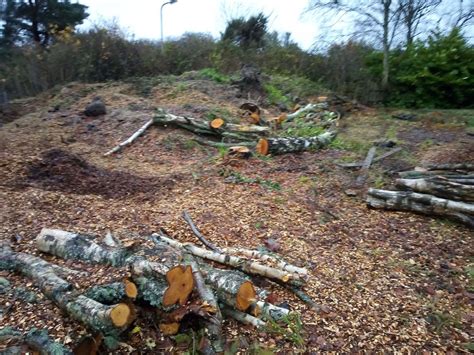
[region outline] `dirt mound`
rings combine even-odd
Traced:
[[[59,149],[52,149],[43,153],[40,160],[27,164],[27,183],[32,184],[46,190],[62,191],[77,194],[90,194],[101,195],[108,198],[121,198],[141,193],[151,196],[158,191],[169,189],[173,186],[176,181],[177,176],[170,176],[164,179],[138,176],[125,172],[108,170],[102,169],[90,164],[85,160],[79,156]]]

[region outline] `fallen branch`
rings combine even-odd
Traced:
[[[242,323],[247,325],[251,325],[257,328],[261,328],[265,326],[266,324],[265,322],[255,317],[250,315],[227,307],[223,307],[222,312],[223,314],[233,318],[238,321]]]
[[[222,252],[221,250],[212,243],[210,242],[203,236],[195,225],[192,219],[189,214],[185,211],[183,211],[182,216],[183,218],[190,227],[193,232],[198,239],[209,249],[218,252]]]
[[[169,245],[175,248],[177,248],[202,258],[215,261],[223,264],[237,268],[247,273],[259,275],[279,280],[283,282],[299,285],[303,283],[304,281],[299,274],[285,272],[279,269],[272,268],[246,259],[230,255],[207,250],[188,243],[181,243],[168,237],[161,233],[162,234],[153,234],[152,237]]]
[[[400,147],[396,147],[387,152],[382,154],[378,156],[373,159],[372,164],[374,164],[402,150],[402,148]],[[353,163],[337,163],[337,165],[346,168],[353,168],[362,167],[364,164],[364,162],[357,162]]]
[[[256,149],[257,152],[262,155],[266,155],[270,154],[274,155],[297,152],[313,149],[321,148],[330,144],[337,134],[333,131],[328,131],[317,136],[306,138],[295,138],[291,137],[285,138],[261,138],[257,144]]]
[[[302,108],[290,114],[286,115],[285,123],[286,122],[290,122],[294,120],[296,118],[308,113],[316,111],[316,110],[327,109],[328,105],[325,103],[319,103],[315,104],[309,104]]]
[[[365,181],[367,177],[368,171],[369,170],[376,152],[376,148],[375,146],[370,148],[365,159],[360,171],[359,175],[356,180],[356,184],[357,186],[361,186]]]
[[[447,170],[454,171],[459,170],[474,171],[474,163],[457,163],[451,164],[447,163],[449,164],[434,164],[428,165],[427,169],[430,170]]]
[[[439,198],[431,195],[405,191],[395,191],[379,190],[370,188],[368,192],[367,203],[370,207],[394,210],[411,211],[429,215],[439,215],[453,218],[474,228],[474,204],[467,203]]]
[[[129,145],[145,132],[151,125],[153,125],[154,121],[155,120],[151,119],[148,121],[130,137],[104,154],[104,156],[106,156],[110,155],[119,151],[126,146]]]

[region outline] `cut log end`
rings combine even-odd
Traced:
[[[125,293],[127,296],[128,297],[134,299],[138,296],[138,290],[136,285],[132,281],[125,279],[124,282],[125,289]]]
[[[250,115],[250,119],[253,124],[258,124],[260,121],[260,114],[257,112],[252,112]]]
[[[164,336],[174,335],[177,334],[180,326],[180,323],[175,322],[173,323],[164,323],[159,325],[159,327]]]
[[[220,128],[224,126],[225,122],[222,118],[214,118],[210,123],[210,127],[214,129],[216,129]]]
[[[251,156],[251,152],[249,148],[244,146],[233,146],[229,148],[228,153],[231,157],[232,156],[243,158],[248,158]]]
[[[163,299],[163,305],[168,307],[175,304],[179,302],[180,305],[184,305],[186,302],[194,287],[194,280],[191,267],[179,265],[169,270],[166,276],[169,286],[165,292]]]
[[[122,327],[126,325],[130,322],[133,313],[132,310],[129,305],[128,305],[124,303],[117,304],[119,305],[114,306],[112,310],[111,309],[110,317],[113,323],[116,327]]]
[[[255,302],[256,298],[256,292],[252,282],[249,281],[245,281],[240,287],[236,297],[236,308],[241,311],[245,311]]]
[[[269,151],[269,147],[268,140],[264,138],[261,138],[258,142],[256,148],[256,152],[260,154],[261,155],[268,155]]]

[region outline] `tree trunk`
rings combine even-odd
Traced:
[[[367,203],[370,207],[388,209],[392,210],[411,211],[429,215],[439,215],[452,218],[468,225],[474,228],[474,204],[471,204],[444,199],[430,195],[403,191],[390,191],[373,189],[369,189],[367,199]]]
[[[118,282],[102,285],[94,286],[87,290],[83,295],[98,302],[105,304],[111,304],[120,302],[129,299],[134,299],[138,296],[138,291],[136,285],[132,282],[126,280],[123,282]]]
[[[43,293],[70,316],[84,324],[93,330],[98,331],[106,335],[117,336],[130,324],[134,316],[134,310],[129,305],[122,303],[108,306],[81,295],[74,292],[72,284],[62,279],[56,275],[54,269],[51,264],[37,257],[23,253],[19,253],[13,252],[8,246],[3,246],[0,250],[0,269],[6,269],[19,272],[33,280]]]
[[[164,292],[162,302],[164,307],[168,307],[178,302],[183,305],[191,293],[194,283],[192,276],[192,270],[188,267],[181,266],[181,253],[170,248],[160,250],[160,262],[154,262],[146,260],[146,256],[150,256],[157,255],[155,249],[142,249],[140,255],[134,255],[135,248],[110,248],[101,246],[93,242],[90,237],[58,230],[43,229],[36,239],[36,243],[39,250],[67,259],[72,259],[95,263],[117,266],[130,266],[134,277],[154,277],[160,285],[168,283],[168,286]],[[145,287],[143,281],[139,283],[139,288]]]
[[[397,179],[395,184],[399,187],[405,189],[409,189],[417,192],[431,194],[439,197],[466,202],[474,202],[474,185],[463,184],[445,177],[434,177],[423,179]]]
[[[328,131],[317,136],[306,138],[295,138],[291,137],[287,138],[264,138],[260,139],[257,145],[256,150],[259,154],[264,155],[270,154],[274,155],[297,152],[313,149],[321,148],[330,144],[337,134],[332,131]]]
[[[390,15],[390,11],[392,0],[382,0],[383,8],[383,65],[382,84],[382,88],[385,92],[388,90],[389,74],[389,53],[390,49],[389,38],[389,29]]]

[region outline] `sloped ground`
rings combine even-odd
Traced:
[[[472,273],[473,235],[467,228],[450,222],[412,214],[367,209],[362,197],[349,197],[343,192],[351,187],[357,173],[337,167],[334,162],[361,160],[372,141],[379,138],[394,139],[407,148],[405,152],[387,159],[373,169],[368,184],[389,185],[388,171],[412,166],[424,162],[450,162],[474,159],[472,137],[466,135],[459,121],[433,125],[428,114],[416,122],[393,121],[387,114],[368,110],[343,118],[340,137],[340,148],[243,161],[230,161],[220,156],[216,149],[198,146],[187,132],[154,126],[134,144],[115,156],[103,157],[103,153],[141,126],[157,106],[195,116],[204,116],[211,111],[236,116],[239,103],[231,89],[211,82],[187,81],[175,83],[155,83],[142,98],[136,87],[122,84],[87,85],[71,84],[52,97],[43,97],[46,105],[0,128],[0,239],[11,242],[15,250],[38,254],[32,241],[43,226],[104,235],[109,229],[119,236],[141,238],[162,227],[181,241],[197,242],[179,215],[187,209],[207,239],[220,246],[259,247],[270,237],[279,243],[283,255],[296,264],[308,267],[312,276],[306,290],[323,309],[317,314],[289,293],[271,285],[264,286],[274,291],[275,303],[286,302],[303,316],[305,346],[298,347],[278,334],[267,334],[226,320],[226,333],[230,347],[269,348],[276,352],[347,351],[467,351],[474,318]],[[62,314],[27,280],[15,275],[2,273],[15,286],[21,286],[38,293],[37,303],[32,305],[15,299],[11,292],[0,296],[0,307],[9,310],[1,321],[1,327],[9,325],[25,330],[33,326],[46,327],[57,341],[72,343],[86,330]],[[170,339],[166,339],[146,320],[139,320],[142,333],[132,335],[128,344],[138,352],[158,352],[177,347]],[[81,117],[80,111],[97,94],[103,98],[110,110],[106,116],[93,119]],[[69,262],[69,266],[94,272],[96,284],[111,278],[110,269]],[[225,177],[236,173],[249,178],[259,177],[268,183],[233,183]],[[143,339],[151,338],[157,346],[147,349]],[[87,287],[92,280],[77,280],[77,287]],[[121,352],[131,352],[130,348],[123,346]]]

